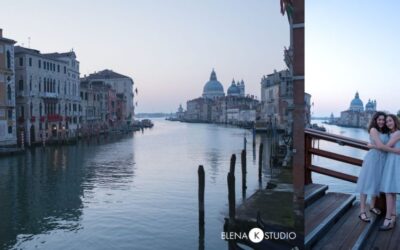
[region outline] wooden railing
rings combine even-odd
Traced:
[[[312,161],[312,156],[315,155],[360,167],[362,166],[363,160],[335,153],[314,147],[313,144],[313,139],[332,142],[341,145],[368,151],[367,142],[346,137],[338,135],[331,134],[324,132],[312,129],[305,129],[305,185],[312,183],[312,172],[318,173],[343,180],[355,183],[357,182],[358,177],[340,172],[330,169],[319,166],[314,165]],[[376,201],[375,206],[379,208],[384,212],[386,211],[386,203],[385,196],[382,192],[380,196]]]
[[[312,163],[312,156],[315,155],[361,167],[363,162],[361,159],[351,157],[335,153],[321,149],[313,147],[313,139],[332,142],[338,144],[342,146],[347,146],[363,150],[370,150],[367,146],[367,142],[346,137],[332,134],[312,129],[305,129],[305,184],[312,184],[312,172],[314,172],[355,183],[357,182],[357,176],[347,174],[330,169],[325,168],[320,166],[317,166]]]

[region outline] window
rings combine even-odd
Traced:
[[[23,57],[20,57],[19,60],[19,66],[23,66]]]
[[[39,113],[41,117],[42,115],[42,103],[40,103],[39,106]]]
[[[11,54],[9,50],[8,49],[6,54],[7,58],[7,68],[10,69],[11,69]]]
[[[33,105],[31,101],[30,106],[30,116],[33,116]]]
[[[57,65],[57,72],[60,72],[60,65]]]
[[[39,92],[41,92],[41,78],[39,78]]]
[[[29,89],[31,92],[32,90],[32,76],[30,76]]]
[[[41,60],[39,58],[38,63],[38,68],[41,68]]]
[[[66,66],[64,66],[64,74],[68,73],[66,71]]]
[[[89,93],[85,92],[85,100],[88,100],[88,94]]]
[[[10,134],[14,133],[13,132],[12,126],[8,126],[8,133]]]
[[[21,106],[20,111],[20,116],[23,117],[24,117],[24,106]]]
[[[7,97],[8,101],[11,101],[12,97],[12,93],[11,86],[12,85],[8,84],[7,91]]]
[[[29,61],[29,65],[31,68],[32,64],[32,58],[30,56]]]
[[[24,83],[22,79],[20,80],[19,81],[19,90],[22,91],[23,91],[24,87]]]
[[[8,109],[8,119],[11,120],[12,120],[13,116],[13,110],[12,109]]]

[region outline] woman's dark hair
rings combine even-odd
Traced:
[[[387,117],[391,117],[393,119],[395,126],[395,128],[393,129],[398,130],[400,129],[400,122],[397,116],[392,114],[388,114]]]
[[[377,130],[382,133],[387,133],[388,131],[388,129],[386,125],[385,125],[381,128],[378,126],[377,121],[380,116],[384,116],[385,121],[386,120],[387,114],[384,112],[378,111],[376,112],[375,112],[369,124],[368,131],[369,133],[372,128],[378,129]]]

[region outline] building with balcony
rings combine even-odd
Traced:
[[[0,28],[0,146],[12,146],[17,144],[16,135],[16,126],[15,103],[15,82],[14,59],[14,44],[17,43],[13,40],[3,37],[3,32]]]
[[[19,136],[24,134],[27,144],[31,144],[45,140],[56,140],[72,138],[76,136],[82,120],[82,111],[79,92],[79,63],[76,59],[76,54],[72,51],[64,53],[42,53],[38,50],[17,46],[15,47],[16,103],[17,131]]]

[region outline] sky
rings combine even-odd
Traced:
[[[238,0],[204,0],[200,1],[170,0],[135,1],[121,0],[108,1],[104,0],[92,1],[69,0],[43,1],[14,0],[1,3],[0,27],[5,37],[16,40],[18,44],[45,52],[60,52],[74,50],[80,62],[80,76],[107,68],[132,77],[138,90],[136,113],[143,112],[175,112],[181,103],[186,108],[186,101],[201,96],[204,84],[208,81],[212,68],[216,71],[218,80],[224,85],[225,93],[232,80],[244,80],[247,93],[260,97],[260,83],[262,76],[285,68],[283,57],[283,49],[289,45],[289,28],[287,17],[280,14],[279,0],[252,0],[248,1]]]
[[[345,0],[327,0],[321,1],[311,0],[305,2],[305,78],[306,92],[311,93],[314,104],[312,111],[315,116],[327,116],[333,112],[335,116],[339,116],[341,111],[347,110],[357,90],[365,106],[369,99],[376,99],[378,109],[394,113],[400,110],[400,81],[398,75],[400,68],[400,36],[399,27],[400,21],[399,17],[400,1],[394,0],[377,1]]]

